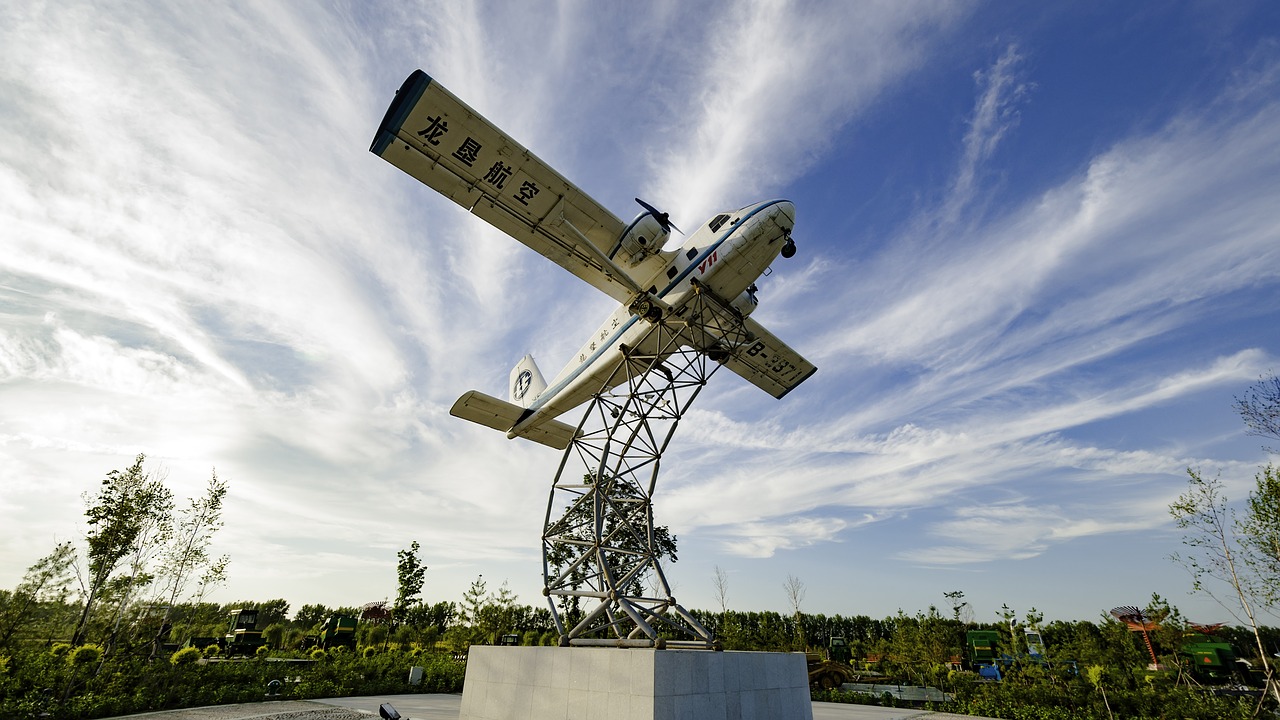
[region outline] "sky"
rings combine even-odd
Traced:
[[[726,372],[716,375],[678,429],[659,478],[654,515],[679,538],[679,560],[666,571],[684,607],[717,608],[712,575],[724,571],[730,608],[788,611],[787,576],[804,584],[803,611],[882,616],[949,607],[943,593],[962,590],[976,620],[994,621],[1001,606],[1081,620],[1161,594],[1196,622],[1230,620],[1169,556],[1184,549],[1167,507],[1186,487],[1187,467],[1224,480],[1230,498],[1242,501],[1268,454],[1232,409],[1232,401],[1280,361],[1280,6],[1269,2],[292,2],[0,3],[0,587],[12,587],[56,542],[84,537],[84,495],[141,452],[181,499],[199,494],[213,471],[231,487],[213,552],[230,554],[229,582],[209,597],[352,605],[396,597],[396,552],[420,542],[427,601],[456,600],[477,576],[541,605],[541,522],[560,453],[448,416],[449,405],[468,389],[503,396],[510,367],[530,352],[551,377],[614,306],[608,298],[367,151],[398,85],[419,67],[625,220],[640,196],[691,228],[717,212],[777,197],[795,202],[797,254],[760,280],[758,320],[819,367],[815,376],[779,402]]]

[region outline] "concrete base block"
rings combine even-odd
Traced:
[[[726,720],[813,720],[804,654],[606,648],[474,646],[470,648],[459,720]]]

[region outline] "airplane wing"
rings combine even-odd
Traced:
[[[744,325],[755,339],[743,343],[732,351],[724,366],[776,398],[781,398],[817,371],[816,367],[774,336],[755,320],[746,317]]]
[[[371,151],[620,302],[627,302],[638,289],[636,282],[608,260],[609,253],[627,225],[428,76],[418,69],[403,83],[377,131]]]

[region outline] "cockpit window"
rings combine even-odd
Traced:
[[[730,217],[728,214],[719,214],[709,224],[709,229],[714,232],[719,230]]]

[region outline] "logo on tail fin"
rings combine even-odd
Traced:
[[[531,385],[532,378],[532,374],[527,368],[519,374],[514,387],[514,400],[522,400]]]

